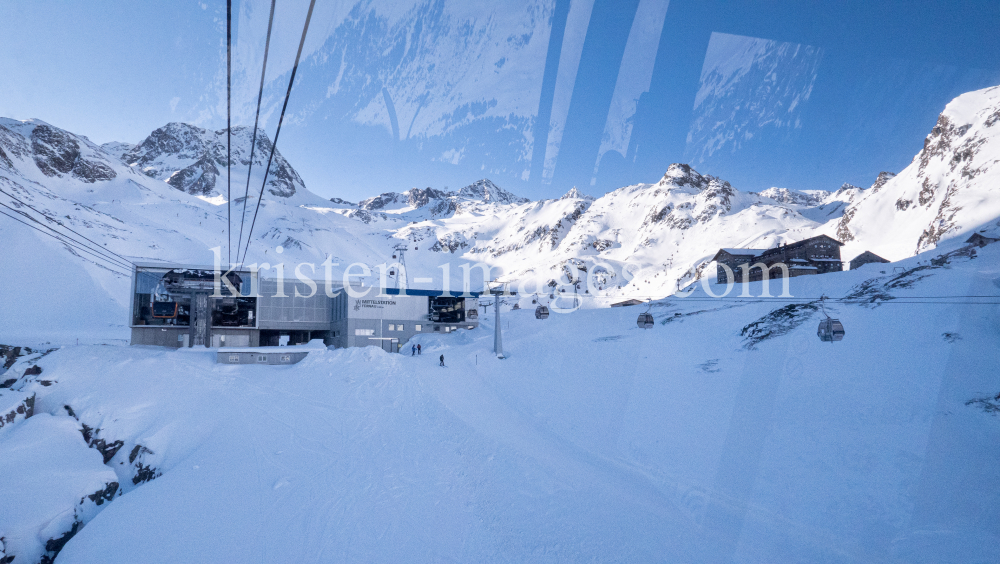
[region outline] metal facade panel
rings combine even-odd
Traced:
[[[374,291],[363,297],[357,298],[348,296],[348,317],[355,319],[370,319],[375,320],[382,319],[419,320],[426,319],[428,312],[428,296],[380,296]]]

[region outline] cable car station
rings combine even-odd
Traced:
[[[351,287],[349,292],[341,285],[332,286],[329,296],[323,282],[316,281],[314,288],[302,280],[267,278],[246,269],[217,274],[212,267],[141,262],[133,268],[130,316],[131,344],[177,348],[199,346],[218,348],[294,345],[321,338],[326,345],[338,347],[379,346],[388,352],[398,352],[402,344],[420,333],[449,333],[461,329],[473,329],[478,326],[477,291],[466,294],[392,288]]]

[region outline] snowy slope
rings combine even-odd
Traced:
[[[654,304],[655,328],[644,332],[634,326],[638,308],[591,309],[535,321],[530,309],[504,313],[506,361],[493,358],[490,307],[480,329],[443,337],[423,336],[423,356],[390,355],[374,349],[314,350],[302,363],[289,367],[216,365],[211,351],[170,351],[146,347],[68,346],[37,360],[43,376],[19,379],[16,388],[37,393],[37,412],[100,429],[102,437],[124,443],[109,463],[127,490],[86,523],[58,555],[58,562],[166,562],[441,561],[898,562],[957,563],[993,561],[997,544],[1000,419],[970,401],[1000,392],[994,369],[1000,362],[998,305],[906,304],[918,296],[999,294],[1000,245],[991,245],[975,261],[954,253],[945,266],[927,265],[932,253],[901,261],[902,273],[866,269],[791,280],[791,295],[801,298],[852,296],[865,303],[827,305],[847,326],[846,340],[831,344],[817,340],[818,305],[706,300],[703,292]],[[62,465],[24,465],[8,474],[58,472]],[[155,479],[139,484],[134,451]]]
[[[966,233],[1000,216],[1000,86],[963,94],[949,103],[925,140],[923,149],[899,175],[889,180],[878,190],[871,190],[847,210],[833,235],[848,243],[844,250],[858,254],[864,250],[870,250],[890,260],[895,260],[935,247],[940,241]]]

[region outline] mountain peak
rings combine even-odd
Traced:
[[[518,203],[525,203],[531,200],[525,198],[519,197],[501,188],[488,179],[481,179],[459,190],[457,194],[458,198],[480,201],[485,203],[509,204]]]
[[[196,195],[210,196],[217,193],[216,186],[223,186],[227,160],[227,129],[211,131],[184,122],[171,122],[154,131],[140,143],[119,156],[125,164],[135,167],[145,175],[166,182],[175,188]],[[287,198],[305,189],[303,180],[276,149],[267,180],[267,191],[270,195]],[[233,126],[231,138],[233,184],[244,184],[250,164],[252,129],[245,126]],[[253,167],[251,184],[263,182],[263,176],[272,145],[265,132],[258,130],[253,150]]]
[[[567,193],[559,198],[563,200],[568,199],[573,199],[594,200],[594,197],[584,194],[574,185]]]

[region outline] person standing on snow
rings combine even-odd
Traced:
[[[440,357],[440,366],[445,366],[444,361],[444,357],[443,353]]]
[[[411,356],[414,356],[416,353],[416,345],[413,345],[411,348]]]
[[[421,355],[421,350],[422,352],[421,345],[419,344],[417,344],[417,354],[420,355]]]

